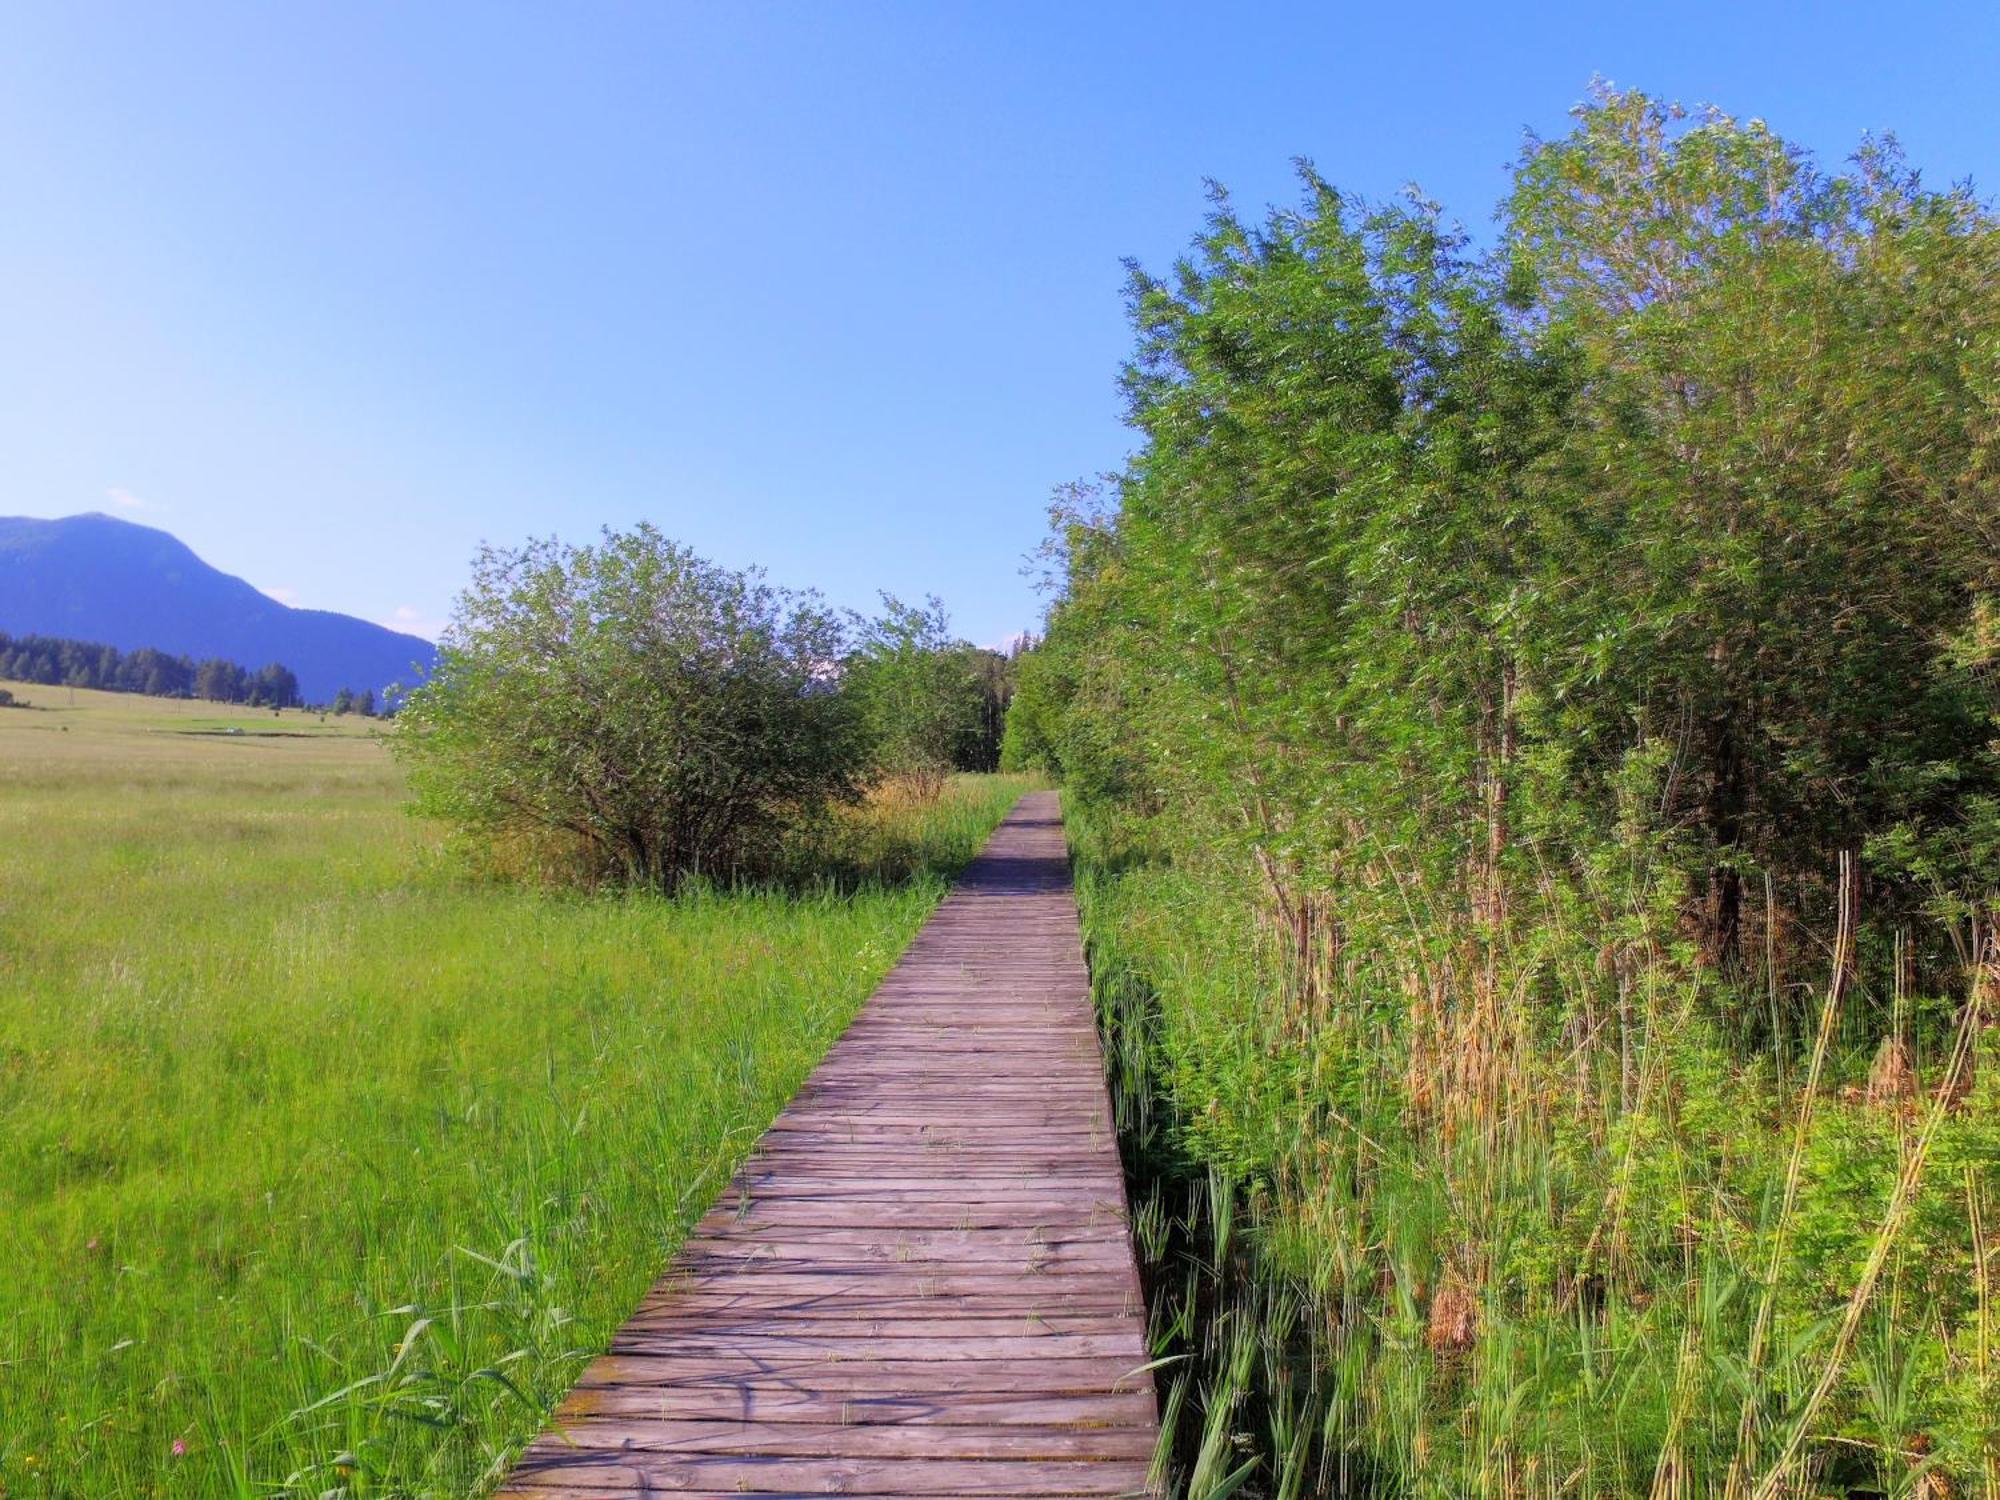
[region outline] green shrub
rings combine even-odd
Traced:
[[[397,717],[393,746],[407,765],[418,809],[455,825],[498,863],[550,873],[669,886],[696,871],[725,878],[767,866],[789,830],[830,804],[855,797],[864,748],[852,703],[829,678],[843,651],[841,623],[812,596],[789,592],[706,562],[644,525],[580,549],[540,540],[517,550],[482,550],[430,680],[413,692]]]

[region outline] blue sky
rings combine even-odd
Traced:
[[[942,595],[967,637],[995,642],[1036,620],[1040,603],[1019,572],[1054,484],[1117,466],[1129,446],[1114,382],[1125,348],[1120,257],[1165,264],[1198,226],[1207,176],[1250,205],[1291,197],[1290,158],[1307,154],[1341,187],[1380,197],[1413,180],[1483,232],[1525,126],[1556,133],[1593,75],[1754,116],[1837,161],[1867,129],[1894,129],[1932,181],[2000,178],[2000,7],[1991,4],[1646,6],[1042,4],[92,4],[9,7],[0,82],[0,514],[106,510],[175,531],[211,561],[289,599],[429,631],[446,613],[475,545],[649,520],[713,558],[866,606],[877,590]]]

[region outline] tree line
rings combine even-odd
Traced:
[[[22,682],[272,707],[302,706],[296,674],[275,662],[255,670],[221,658],[196,659],[148,648],[124,652],[105,644],[32,634],[13,637],[0,632],[0,677]]]
[[[954,771],[995,768],[1013,679],[1010,659],[955,638],[939,600],[912,606],[885,595],[879,618],[831,609],[817,594],[771,586],[758,571],[723,568],[643,525],[580,547],[549,540],[481,550],[430,678],[402,704],[392,745],[408,767],[417,808],[454,826],[473,848],[505,865],[561,879],[673,887],[691,874],[727,879],[768,871],[787,840],[873,787],[893,780],[918,798],[934,798]]]
[[[1889,931],[1910,928],[1921,983],[1963,987],[1973,923],[1992,909],[2000,870],[2000,505],[1996,505],[2000,233],[1968,190],[1929,191],[1886,143],[1868,145],[1845,174],[1828,174],[1763,126],[1607,91],[1592,100],[1569,138],[1531,142],[1504,208],[1501,247],[1483,255],[1423,200],[1363,209],[1305,168],[1305,203],[1252,223],[1220,197],[1194,253],[1164,277],[1134,269],[1129,299],[1139,344],[1123,381],[1143,451],[1105,488],[1072,490],[1054,512],[1059,586],[1048,640],[1024,668],[1017,754],[1057,767],[1078,790],[1178,817],[1251,869],[1294,929],[1306,975],[1337,956],[1363,890],[1399,907],[1414,881],[1463,916],[1482,951],[1539,913],[1553,881],[1600,889],[1602,853],[1643,851],[1650,895],[1676,895],[1673,934],[1716,976],[1740,975],[1766,934],[1827,925],[1846,854],[1867,883],[1868,963],[1887,965]]]
[[[1250,218],[1220,192],[1191,253],[1164,274],[1132,267],[1125,393],[1140,449],[1121,473],[1062,492],[1052,513],[1048,638],[1021,662],[1005,760],[1058,773],[1090,826],[1145,856],[1106,864],[1135,917],[1106,942],[1163,988],[1166,1060],[1194,1154],[1276,1185],[1293,1245],[1322,1189],[1346,1205],[1320,1347],[1292,1377],[1332,1390],[1318,1475],[1388,1473],[1422,1493],[1522,1493],[1537,1472],[1604,1493],[1774,1494],[1810,1475],[1901,1491],[1933,1470],[2000,1490],[1984,1342],[1994,1293],[1980,1231],[2000,1204],[2000,1030],[2000,223],[1967,187],[1929,188],[1887,140],[1831,172],[1762,124],[1600,88],[1560,139],[1528,139],[1488,249],[1421,197],[1366,205],[1302,166],[1299,204]],[[1662,1331],[1663,1365],[1634,1354],[1615,1399],[1585,1344],[1639,1321]],[[1228,998],[1195,977],[1237,951],[1225,943],[1173,958],[1172,923],[1244,934]],[[1516,1416],[1485,1406],[1529,1348],[1550,1385]],[[1925,1375],[1881,1420],[1868,1352]],[[1258,1054],[1225,1066],[1211,1050],[1248,1030]],[[1232,1030],[1196,1017],[1252,996]],[[1395,1305],[1416,1309],[1415,1333],[1390,1337]],[[1727,1301],[1689,1300],[1705,1276]],[[1599,1404],[1631,1398],[1621,1427]]]

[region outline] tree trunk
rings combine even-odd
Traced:
[[[1746,796],[1745,773],[1740,744],[1730,714],[1711,721],[1712,782],[1704,818],[1719,858],[1711,865],[1701,924],[1701,948],[1705,961],[1716,968],[1733,969],[1739,961],[1743,898],[1742,875],[1734,857],[1742,838]]]

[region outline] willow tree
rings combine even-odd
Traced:
[[[953,635],[943,604],[933,596],[917,607],[884,593],[882,614],[874,619],[854,618],[857,641],[843,672],[843,693],[853,702],[866,731],[875,772],[902,780],[921,799],[935,799],[982,729],[987,697],[975,649]]]
[[[1991,701],[1950,642],[1969,640],[2000,558],[2000,475],[1994,455],[2000,345],[2000,232],[1967,190],[1927,191],[1889,144],[1867,144],[1846,173],[1829,173],[1763,125],[1710,110],[1694,116],[1644,95],[1599,89],[1563,139],[1529,142],[1504,216],[1507,271],[1526,304],[1524,339],[1569,350],[1584,372],[1545,491],[1576,523],[1560,537],[1543,606],[1543,704],[1562,706],[1537,729],[1572,742],[1579,770],[1609,774],[1625,751],[1647,741],[1676,747],[1657,816],[1687,837],[1700,941],[1711,962],[1728,968],[1739,960],[1749,872],[1762,872],[1794,914],[1826,915],[1837,857],[1900,825],[1943,823],[1996,782]]]
[[[517,549],[482,549],[428,682],[413,692],[397,717],[393,746],[408,766],[418,810],[444,818],[488,851],[583,875],[668,886],[697,871],[725,878],[765,862],[790,826],[855,793],[863,748],[851,705],[829,678],[844,646],[841,622],[813,596],[773,588],[756,573],[719,568],[644,525],[581,548],[537,540]]]

